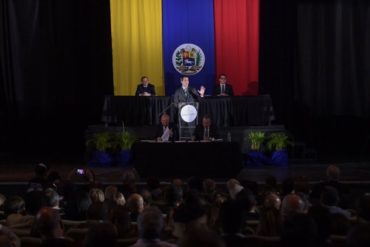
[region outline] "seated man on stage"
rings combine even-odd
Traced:
[[[156,131],[155,138],[157,141],[175,141],[177,138],[177,133],[175,125],[172,123],[170,123],[170,117],[168,114],[164,113],[161,117],[160,122],[161,122],[157,127]]]
[[[138,85],[137,88],[135,95],[136,96],[155,96],[155,87],[153,84],[149,83],[149,80],[147,76],[142,76],[141,79],[141,84]]]
[[[188,76],[184,76],[180,78],[182,86],[182,87],[176,90],[174,94],[174,103],[176,106],[181,102],[194,102],[199,101],[199,98],[204,96],[205,91],[205,87],[203,86],[200,87],[200,90],[197,91],[195,88],[189,87],[189,78]]]
[[[198,140],[198,141],[202,140],[209,141],[214,139],[218,139],[219,137],[218,131],[216,126],[212,124],[210,116],[206,115],[202,117],[202,123],[197,125],[194,132],[192,139],[193,140]]]
[[[227,79],[226,75],[222,74],[221,74],[219,78],[219,85],[216,85],[214,94],[217,96],[233,96],[233,89],[231,85],[227,83]]]

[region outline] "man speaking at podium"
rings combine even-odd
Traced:
[[[184,76],[180,78],[182,86],[182,87],[176,90],[174,94],[174,103],[176,106],[181,102],[190,102],[188,103],[200,101],[199,100],[199,98],[204,96],[205,91],[205,87],[203,86],[200,87],[200,90],[197,91],[195,88],[189,87],[189,78],[188,76]]]

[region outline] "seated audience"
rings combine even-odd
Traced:
[[[73,242],[72,240],[64,237],[64,232],[60,216],[58,211],[53,209],[49,207],[43,207],[38,213],[35,220],[36,225],[36,229],[37,229],[41,236],[42,242],[41,246],[46,247],[72,246]]]
[[[139,239],[132,247],[147,247],[151,246],[162,247],[175,247],[176,245],[160,240],[160,235],[164,226],[164,220],[161,212],[158,208],[154,207],[148,207],[142,211],[142,212],[139,216],[137,221],[138,225]]]

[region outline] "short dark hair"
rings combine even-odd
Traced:
[[[142,76],[140,80],[141,81],[143,81],[143,79],[148,78],[147,76]]]
[[[189,78],[189,76],[181,76],[180,79],[182,82],[184,78]]]

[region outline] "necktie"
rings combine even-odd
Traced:
[[[221,93],[225,93],[225,84],[221,84]]]

